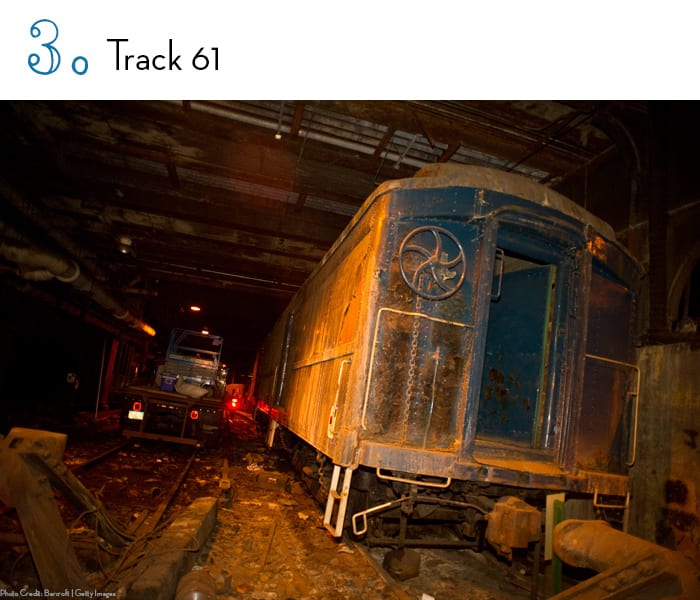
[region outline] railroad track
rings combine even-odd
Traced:
[[[88,490],[103,502],[110,513],[115,514],[136,537],[145,536],[156,528],[186,479],[198,453],[198,449],[161,443],[136,444],[127,442],[99,452],[75,465],[70,469]]]
[[[129,444],[129,442],[123,442],[113,447],[103,451],[96,455],[83,460],[83,461],[71,467],[71,471],[75,473],[99,463],[100,462],[113,455],[121,450],[126,448]]]
[[[178,492],[190,469],[197,455],[195,450],[191,455],[185,466],[178,477],[173,483],[157,507],[151,514],[143,513],[144,516],[136,522],[133,528],[137,536],[141,537],[149,534],[159,523],[175,496]]]
[[[137,444],[115,440],[97,441],[87,440],[73,444],[65,452],[62,463],[47,465],[52,485],[59,493],[55,498],[59,528],[62,520],[68,533],[68,539],[83,571],[98,588],[118,580],[143,556],[153,538],[157,536],[169,508],[185,483],[198,454],[198,449],[159,443]],[[0,531],[0,581],[12,582],[16,590],[25,585],[32,589],[41,589],[32,560],[35,549],[29,551],[16,510],[0,506]]]

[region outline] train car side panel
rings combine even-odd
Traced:
[[[466,407],[465,382],[471,364],[474,324],[475,287],[479,282],[477,263],[481,237],[479,226],[464,223],[465,208],[474,204],[474,191],[456,190],[452,193],[440,194],[427,190],[408,193],[393,191],[385,243],[381,248],[382,280],[374,319],[368,382],[363,402],[363,438],[366,442],[449,452],[453,461],[462,441],[464,412]],[[425,206],[430,207],[430,218],[424,217]]]
[[[576,461],[579,469],[624,474],[634,461],[636,449],[635,433],[639,382],[638,368],[633,364],[631,319],[634,309],[634,295],[630,287],[615,277],[599,261],[593,260],[588,310],[588,321],[583,381],[583,401],[576,436]]]
[[[363,385],[367,350],[367,318],[373,311],[369,307],[374,302],[377,268],[375,262],[377,241],[384,225],[383,220],[375,217],[381,211],[374,204],[381,206],[382,198],[378,196],[357,227],[350,227],[345,243],[329,254],[292,302],[268,340],[262,362],[267,378],[276,373],[274,385],[261,381],[256,390],[256,398],[268,406],[273,417],[301,438],[340,464],[351,464],[357,442],[358,402],[349,399],[356,398]],[[277,344],[283,350],[274,352]]]

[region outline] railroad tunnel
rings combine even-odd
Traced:
[[[673,565],[700,563],[698,491],[700,264],[698,192],[692,174],[697,154],[697,103],[655,101],[86,101],[13,100],[0,103],[4,157],[0,182],[0,596],[54,595],[125,598],[462,598],[546,598],[602,577],[587,567],[562,564],[551,538],[558,520],[596,518],[611,521],[617,545],[641,540],[669,559],[668,598],[675,589]],[[438,194],[420,183],[442,169],[484,169],[527,181],[516,195],[506,183],[481,184],[464,200],[452,182]],[[368,305],[386,288],[396,296],[374,309],[359,353],[349,349]],[[595,378],[597,393],[617,393],[615,426],[602,417],[608,401],[586,398],[586,378]],[[420,196],[419,207],[439,210],[425,225],[407,207],[405,193]],[[379,204],[386,194],[396,199],[383,218],[368,217],[367,198]],[[640,265],[639,293],[628,292],[626,259]],[[316,384],[326,390],[295,408],[289,399]],[[622,337],[629,336],[631,354],[621,360],[608,357]],[[535,216],[525,212],[530,189],[545,190]],[[613,304],[635,314],[630,324],[605,312]],[[451,220],[464,205],[473,213],[457,228]],[[354,524],[367,524],[372,543],[352,533]],[[371,261],[380,234],[383,245],[385,263]],[[343,535],[329,534],[327,520],[338,519]],[[318,272],[338,277],[333,285],[312,279]],[[555,399],[568,394],[580,399],[565,407]],[[347,475],[333,490],[334,466]],[[410,265],[401,264],[400,247],[412,254]],[[398,439],[410,448],[404,455],[391,446]],[[601,284],[593,298],[586,290],[590,281]]]

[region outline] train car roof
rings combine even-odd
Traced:
[[[633,261],[629,251],[618,243],[613,229],[608,223],[561,194],[544,185],[522,176],[506,172],[495,168],[453,164],[434,164],[421,168],[413,177],[386,181],[377,187],[364,203],[348,225],[324,256],[308,279],[313,276],[336,250],[379,197],[396,189],[418,189],[460,187],[490,190],[520,198],[560,212],[581,223],[584,228],[588,224],[601,236],[611,242]]]
[[[617,241],[614,231],[608,223],[561,194],[548,187],[523,176],[488,167],[452,164],[434,164],[422,168],[411,178],[387,181],[378,188],[374,195],[378,195],[392,188],[424,188],[461,187],[486,189],[510,195],[557,210],[586,225],[590,225],[601,235],[611,241]]]

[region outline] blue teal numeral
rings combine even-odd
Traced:
[[[30,54],[28,58],[28,64],[31,70],[38,74],[47,75],[54,73],[59,68],[61,60],[60,52],[52,45],[58,37],[58,27],[54,22],[48,19],[41,19],[32,24],[30,29],[30,33],[33,38],[37,38],[42,35],[41,24],[47,24],[53,27],[55,35],[51,40],[41,45],[48,50],[50,63],[48,70],[41,70],[36,67],[42,59],[37,53]]]
[[[54,44],[58,37],[59,29],[55,22],[49,19],[41,19],[34,22],[30,28],[30,33],[33,38],[38,38],[44,34],[42,30],[42,25],[50,26],[53,30],[53,38],[41,45],[48,50],[48,62],[50,63],[47,70],[42,70],[37,67],[43,58],[36,53],[31,53],[28,57],[28,64],[31,70],[40,75],[48,75],[57,71],[61,62],[61,56]],[[82,56],[76,56],[71,63],[71,67],[74,73],[78,75],[84,75],[88,69],[88,60]]]

